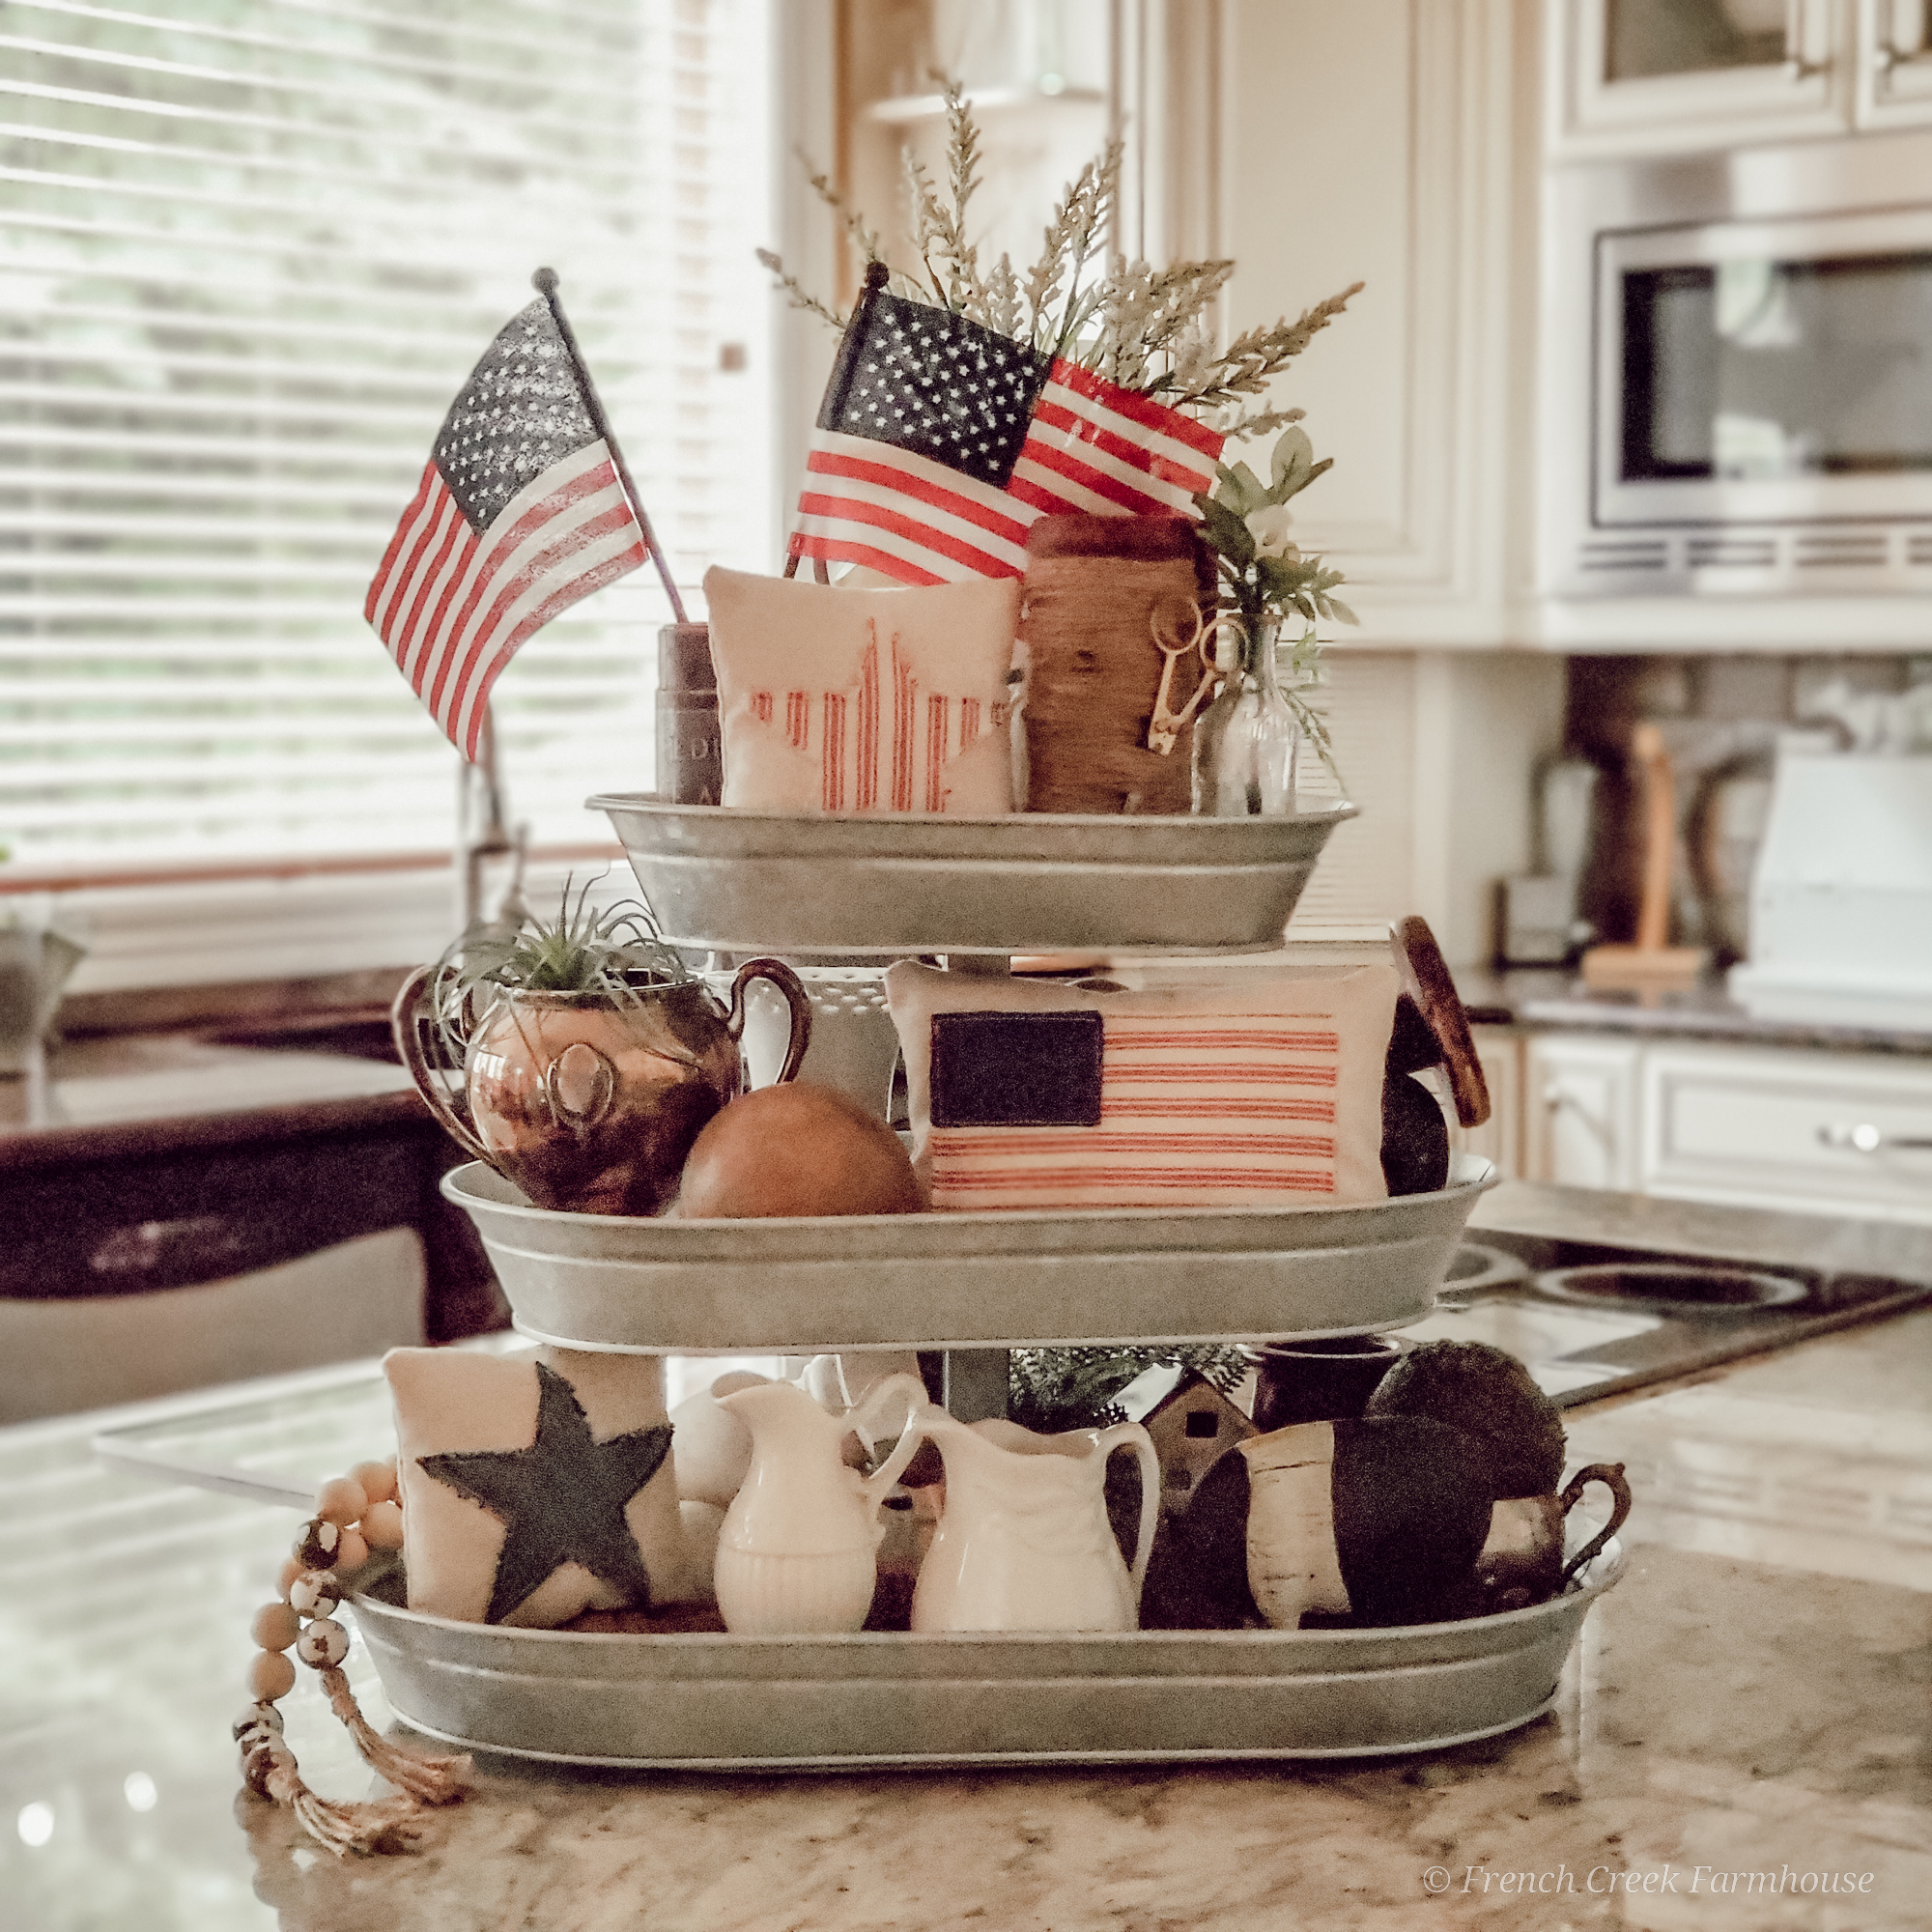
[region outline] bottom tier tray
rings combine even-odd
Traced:
[[[478,1749],[578,1765],[704,1770],[1305,1758],[1406,1752],[1487,1737],[1527,1723],[1551,1706],[1566,1657],[1591,1605],[1620,1576],[1624,1557],[1613,1539],[1564,1594],[1541,1605],[1463,1622],[1376,1631],[844,1635],[781,1639],[711,1634],[648,1636],[526,1631],[450,1622],[400,1608],[401,1577],[392,1571],[355,1595],[353,1606],[396,1718],[428,1736]]]
[[[1487,1160],[1459,1154],[1446,1189],[1350,1208],[988,1212],[696,1222],[555,1212],[535,1208],[495,1171],[473,1162],[444,1176],[441,1191],[472,1217],[524,1335],[579,1349],[707,1353],[836,1350],[909,1345],[939,1349],[1153,1340],[1241,1340],[1360,1332],[1414,1321],[1429,1313],[1479,1194],[1496,1179]]]

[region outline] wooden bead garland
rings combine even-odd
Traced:
[[[332,1616],[345,1593],[337,1571],[358,1570],[375,1548],[401,1549],[403,1526],[394,1463],[369,1463],[322,1486],[313,1519],[304,1525],[278,1577],[279,1601],[257,1610],[250,1629],[258,1649],[244,1677],[251,1701],[232,1724],[244,1784],[256,1795],[293,1810],[313,1837],[335,1853],[407,1850],[414,1842],[416,1809],[460,1801],[470,1762],[467,1755],[437,1756],[403,1750],[376,1732],[363,1716],[341,1667],[350,1648],[350,1632]],[[356,1804],[324,1800],[304,1785],[274,1704],[293,1688],[297,1675],[289,1650],[318,1673],[331,1709],[355,1740],[364,1761],[397,1789],[389,1799]]]

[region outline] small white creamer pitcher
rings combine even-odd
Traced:
[[[719,1610],[733,1634],[790,1635],[859,1631],[867,1615],[876,1583],[876,1550],[884,1533],[879,1507],[919,1446],[928,1414],[924,1389],[916,1377],[895,1374],[877,1384],[848,1415],[834,1416],[803,1389],[783,1381],[744,1388],[718,1398],[719,1406],[740,1417],[752,1431],[752,1462],[720,1530],[715,1575]],[[883,1464],[867,1477],[844,1463],[844,1438],[855,1431],[868,1440],[872,1419],[889,1414],[896,1404],[909,1411],[902,1435]]]
[[[1130,1631],[1137,1628],[1140,1596],[1154,1530],[1160,1484],[1157,1457],[1148,1431],[1136,1424],[1038,1435],[1004,1419],[964,1425],[938,1408],[923,1410],[923,1431],[939,1448],[946,1469],[945,1506],[916,1585],[911,1615],[913,1632],[1013,1630]],[[1133,1447],[1141,1464],[1142,1499],[1138,1543],[1131,1572],[1122,1559],[1106,1513],[1103,1477],[1112,1452]]]

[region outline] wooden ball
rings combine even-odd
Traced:
[[[790,1083],[755,1091],[728,1104],[708,1122],[694,1143],[684,1168],[676,1212],[683,1219],[853,1215],[920,1212],[927,1202],[898,1137],[887,1123],[839,1091],[807,1083]]]
[[[350,1574],[361,1568],[369,1560],[369,1544],[358,1529],[352,1527],[343,1529],[334,1566],[338,1574]]]
[[[250,1791],[263,1798],[271,1797],[268,1782],[270,1776],[280,1764],[293,1763],[293,1752],[278,1736],[270,1735],[252,1742],[243,1747],[242,1763],[243,1779]]]
[[[273,1704],[257,1700],[245,1705],[233,1721],[231,1735],[239,1743],[246,1732],[264,1726],[279,1735],[284,1727],[284,1720]]]
[[[271,1703],[287,1695],[294,1687],[297,1674],[293,1662],[285,1653],[277,1651],[258,1651],[252,1660],[244,1679],[245,1688],[252,1698]]]
[[[341,1592],[336,1578],[331,1573],[324,1571],[305,1572],[291,1585],[289,1601],[294,1609],[305,1618],[326,1618],[331,1616],[339,1605]]]
[[[265,1652],[283,1652],[294,1644],[299,1634],[300,1621],[297,1612],[286,1601],[265,1605],[256,1612],[250,1627],[251,1639]]]
[[[404,1516],[400,1507],[393,1499],[374,1503],[361,1520],[359,1526],[361,1536],[373,1550],[400,1550],[404,1546]]]
[[[291,1587],[297,1579],[308,1573],[310,1566],[301,1561],[299,1557],[292,1555],[282,1563],[277,1578],[277,1593],[284,1601],[288,1600]]]
[[[302,1631],[297,1644],[297,1655],[303,1663],[320,1670],[339,1665],[347,1657],[351,1645],[347,1629],[331,1618],[324,1617],[310,1622]]]
[[[307,1570],[333,1569],[344,1532],[341,1525],[319,1517],[307,1522],[292,1547],[292,1553],[299,1558]]]
[[[363,1492],[371,1505],[394,1501],[398,1493],[397,1468],[394,1462],[370,1461],[356,1463],[350,1471],[350,1477]]]
[[[315,1517],[345,1528],[358,1521],[370,1503],[363,1488],[351,1477],[338,1477],[324,1483],[316,1494]]]

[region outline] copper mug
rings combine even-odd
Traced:
[[[1484,1611],[1512,1610],[1553,1598],[1608,1542],[1629,1515],[1632,1499],[1622,1464],[1593,1464],[1579,1471],[1560,1493],[1496,1500],[1492,1508],[1490,1532],[1476,1565],[1476,1581]],[[1608,1487],[1613,1498],[1611,1516],[1601,1531],[1566,1563],[1564,1557],[1564,1519],[1592,1482]]]
[[[468,1032],[461,1068],[468,1119],[458,1110],[443,1078],[433,1023],[422,1003],[436,969],[421,968],[402,986],[391,1012],[398,1053],[436,1118],[465,1151],[517,1185],[537,1207],[567,1211],[641,1216],[659,1215],[675,1199],[685,1159],[702,1125],[745,1089],[740,1046],[749,983],[763,979],[779,987],[790,1010],[790,1036],[777,1080],[792,1080],[810,1044],[810,1000],[796,974],[780,960],[761,957],[741,966],[732,981],[728,1006],[699,981],[639,985],[622,1001],[603,993],[556,993],[499,988]]]

